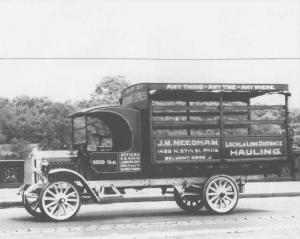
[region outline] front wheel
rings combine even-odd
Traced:
[[[24,207],[28,213],[35,217],[40,218],[42,215],[41,210],[40,210],[38,201],[39,195],[41,190],[39,188],[35,188],[31,190],[29,190],[25,193],[27,194],[23,193],[22,198],[23,203]]]
[[[80,208],[81,204],[80,195],[76,185],[73,182],[65,180],[55,180],[48,183],[42,190],[39,199],[39,203],[42,213],[49,219],[56,221],[62,221],[67,220],[71,218],[76,215]]]
[[[224,214],[229,213],[236,207],[239,197],[238,189],[236,184],[234,180],[230,176],[224,175],[217,175],[209,178],[204,185],[203,190],[203,200],[206,208],[210,211],[217,214]]]

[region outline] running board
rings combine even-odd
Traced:
[[[118,187],[122,188],[143,187],[152,187],[167,186],[171,187],[178,186],[198,186],[203,185],[205,181],[208,178],[202,177],[190,177],[188,178],[170,178],[148,179],[144,179],[122,180],[110,180],[88,181],[89,186],[92,188],[113,187],[118,188]]]
[[[117,203],[136,202],[147,202],[151,201],[155,202],[162,201],[174,201],[173,196],[151,196],[130,197],[122,196],[124,197],[115,198],[117,197],[103,198],[101,199],[98,204],[108,204]],[[85,204],[95,204],[95,201],[89,197],[84,197],[86,196],[82,197],[82,203]]]

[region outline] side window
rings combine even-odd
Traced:
[[[74,118],[74,124],[73,128],[74,136],[74,144],[82,144],[86,143],[86,138],[85,121],[85,117],[76,117],[78,118]]]

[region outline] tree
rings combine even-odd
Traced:
[[[25,158],[29,155],[31,150],[29,144],[29,142],[24,140],[19,140],[15,138],[11,140],[11,152],[16,153],[16,156],[17,154],[19,158]]]
[[[53,102],[45,97],[34,97],[22,96],[14,98],[12,101],[5,99],[0,100],[0,140],[4,143],[12,143],[12,139],[22,142],[39,143],[42,149],[61,149],[71,145],[71,127],[70,120],[68,117],[69,114],[75,111],[75,107],[69,103],[61,103]]]
[[[293,131],[294,135],[294,148],[300,150],[300,108],[294,108],[296,109],[292,109],[290,115],[291,127]]]
[[[106,76],[97,84],[95,89],[91,96],[90,102],[90,106],[103,105],[119,104],[119,100],[121,91],[129,86],[129,82],[126,80],[124,76]]]
[[[121,91],[128,86],[128,83],[123,76],[106,76],[97,85],[89,100],[79,102],[75,104],[70,102],[61,103],[53,102],[45,97],[39,97],[19,96],[11,100],[4,98],[0,98],[0,143],[12,143],[15,149],[16,148],[20,149],[28,147],[24,144],[33,143],[38,143],[41,149],[60,149],[72,146],[71,145],[71,124],[68,115],[80,108],[84,108],[97,105],[118,104],[119,96]]]
[[[15,115],[15,111],[13,106],[9,99],[4,98],[0,98],[0,143],[5,143],[10,141],[11,139],[15,137],[17,124]]]

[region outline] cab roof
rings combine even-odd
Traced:
[[[119,105],[108,105],[106,106],[96,106],[83,109],[80,110],[73,113],[68,116],[71,118],[73,118],[90,114],[105,112],[114,112],[131,111],[136,111],[136,110],[130,107],[126,107]]]

